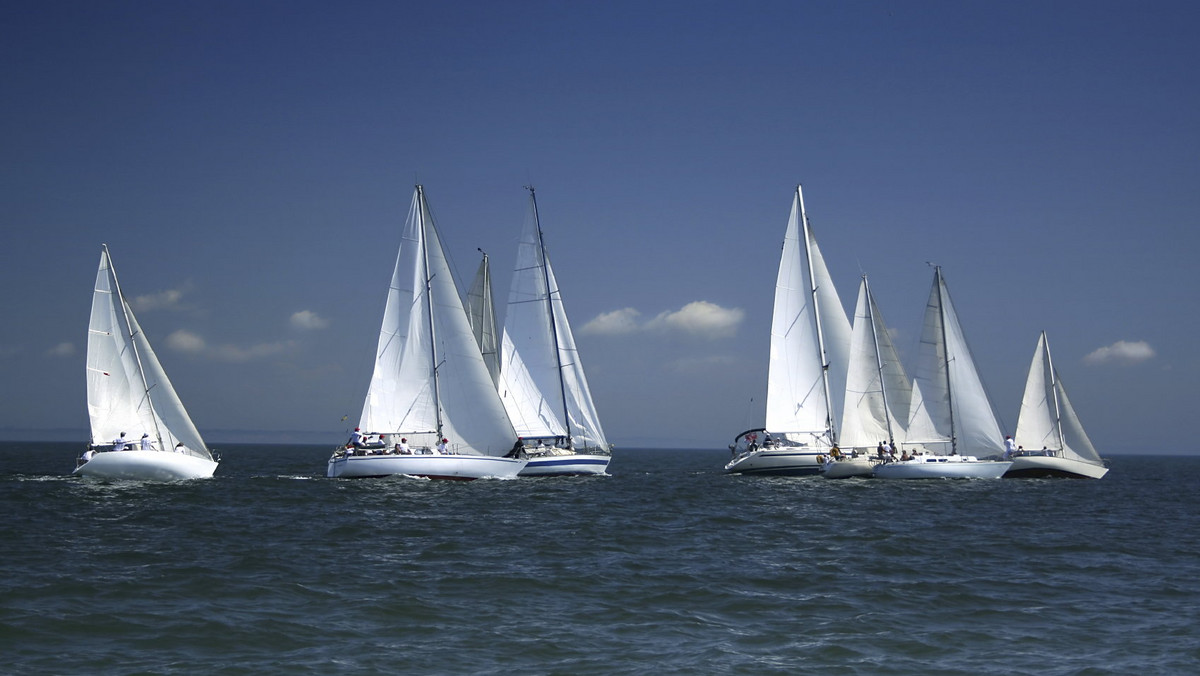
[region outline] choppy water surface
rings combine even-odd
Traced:
[[[1102,481],[1030,480],[897,482],[726,476],[720,470],[728,452],[619,450],[606,477],[453,483],[405,479],[325,480],[326,448],[229,445],[214,479],[177,484],[104,483],[67,476],[77,449],[73,444],[0,444],[0,565],[0,648],[6,673],[328,673],[637,674],[651,673],[1014,674],[1194,673],[1200,663],[1200,553],[1194,515],[1200,505],[1200,457],[1117,457]]]

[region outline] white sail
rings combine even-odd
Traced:
[[[474,281],[467,294],[467,311],[472,330],[480,349],[489,372],[494,382],[499,383],[499,352],[497,342],[497,331],[488,254],[484,253]]]
[[[181,441],[189,454],[209,460],[213,458],[192,422],[130,308],[123,298],[107,246],[102,250],[94,291],[89,327],[87,357],[87,391],[92,444],[107,444],[124,432],[131,446],[135,445],[145,433],[152,439],[156,450],[173,450]]]
[[[914,376],[913,396],[909,422],[908,441],[912,443],[949,443],[951,452],[981,455],[1003,452],[1003,437],[992,406],[976,369],[939,267],[935,269],[935,277],[926,309],[920,344],[917,370]]]
[[[515,435],[501,404],[471,328],[420,185],[416,188],[396,262],[380,331],[374,371],[358,426],[371,433],[434,434],[451,439],[451,443],[465,445],[469,450],[486,455],[502,455],[509,450]]]
[[[1030,368],[1022,401],[1014,442],[1028,451],[1036,451],[1044,448],[1061,453],[1063,457],[1102,465],[1102,460],[1083,429],[1053,365],[1045,332],[1040,337]]]
[[[506,311],[502,342],[502,398],[517,431],[523,436],[569,436],[577,448],[608,449],[608,443],[602,429],[564,307],[562,297],[542,237],[534,193],[531,188],[530,208],[520,242]]]
[[[860,287],[852,331],[842,423],[839,433],[839,442],[843,449],[856,448],[873,448],[882,440],[902,440],[911,400],[911,386],[864,275]]]
[[[845,312],[806,219],[800,187],[795,195],[787,229],[777,279],[772,326],[765,425],[768,430],[784,434],[794,441],[829,445],[837,441],[835,423],[839,419],[845,382],[851,331]],[[823,369],[828,364],[828,383],[823,379]]]

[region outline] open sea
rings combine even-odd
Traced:
[[[174,484],[106,483],[68,476],[83,443],[0,443],[0,672],[10,674],[335,674],[342,673],[543,674],[1200,674],[1200,457],[1114,457],[1104,480],[897,481],[743,477],[722,474],[728,450],[617,450],[608,477],[435,482],[401,478],[334,481],[323,477],[329,446],[226,445],[214,479]]]

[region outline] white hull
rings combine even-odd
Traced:
[[[885,479],[930,479],[939,478],[962,479],[999,479],[1013,463],[1006,461],[996,461],[978,460],[969,456],[921,456],[916,459],[883,463],[874,468],[874,477]]]
[[[1010,468],[1004,474],[1004,478],[1032,478],[1053,477],[1101,479],[1107,472],[1109,468],[1086,461],[1052,456],[1026,456],[1015,457]]]
[[[218,464],[214,461],[196,457],[189,454],[166,451],[142,450],[103,451],[94,454],[90,460],[74,470],[75,474],[101,479],[163,481],[186,480],[212,477]]]
[[[528,460],[478,455],[381,455],[357,456],[335,456],[328,461],[327,476],[331,478],[355,478],[380,477],[400,474],[435,479],[468,480],[483,478],[516,479]]]
[[[738,455],[724,467],[726,473],[785,476],[810,475],[818,474],[820,466],[816,458],[823,453],[817,450],[801,450],[793,448],[780,448],[778,449],[760,449]]]
[[[851,458],[834,461],[828,461],[821,466],[820,473],[826,478],[833,479],[855,477],[872,477],[875,464],[863,456],[858,458]]]
[[[523,477],[540,476],[605,475],[611,456],[605,455],[579,454],[569,454],[567,455],[551,455],[529,458],[528,463],[519,475]]]

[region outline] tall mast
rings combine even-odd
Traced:
[[[955,417],[953,401],[952,384],[950,373],[950,362],[947,348],[945,312],[945,301],[943,297],[943,283],[940,271],[940,266],[935,266],[935,282],[937,290],[939,316],[943,356],[946,378],[947,399],[949,407],[952,451],[951,455],[957,455],[957,443],[955,425]]]
[[[141,359],[140,352],[137,347],[128,308],[116,274],[114,265],[106,244],[102,244],[108,264],[109,273],[112,279],[125,322],[126,330],[130,340],[130,346],[133,352],[137,366],[138,374],[143,386],[144,397],[151,412],[151,418],[154,424],[160,450],[166,450],[163,444],[162,434],[158,424],[158,417],[154,409],[153,401],[150,395],[150,387],[146,379]]]
[[[892,428],[890,409],[887,399],[887,389],[883,369],[883,365],[879,347],[878,331],[875,322],[874,302],[869,287],[866,275],[863,275],[863,283],[868,303],[867,308],[876,359],[877,371],[879,377],[889,442],[895,439]]]
[[[560,394],[563,407],[563,417],[569,447],[571,441],[572,433],[566,393],[561,352],[549,276],[549,269],[540,222],[539,212],[537,207],[534,186],[524,186],[529,190],[530,194],[537,236],[537,241],[546,292],[546,309],[549,317],[560,389]]]
[[[426,216],[427,206],[422,185],[416,185],[418,196],[418,214],[422,256],[424,267],[424,280],[426,288],[426,305],[429,331],[432,371],[433,392],[435,403],[436,426],[437,438],[435,445],[441,440],[443,432],[439,384],[439,366],[436,347],[436,340],[432,299],[432,279],[430,272]]]
[[[831,445],[837,445],[837,434],[831,408],[831,397],[828,372],[829,366],[825,348],[819,308],[819,303],[810,247],[809,226],[804,206],[801,188],[798,184],[796,192],[799,203],[801,221],[803,228],[802,233],[807,264],[807,269],[809,280],[809,286],[818,343],[818,348],[822,366],[822,380],[826,414],[826,430],[829,435]]]
[[[1041,337],[1046,363],[1050,376],[1050,389],[1053,394],[1055,425],[1059,440],[1060,450],[1064,452],[1066,448],[1065,437],[1062,429],[1060,403],[1057,388],[1057,376],[1053,365],[1047,338],[1043,330]]]

